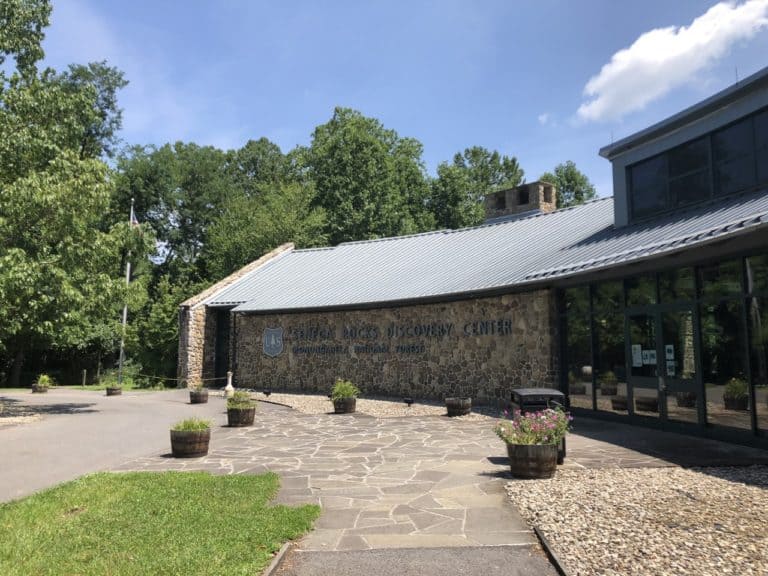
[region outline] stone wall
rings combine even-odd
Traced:
[[[179,337],[177,377],[181,386],[197,384],[203,380],[213,378],[215,370],[215,351],[216,317],[215,311],[207,308],[204,303],[211,299],[250,272],[262,266],[274,258],[291,251],[295,246],[291,243],[287,243],[266,254],[185,301],[179,306]],[[219,386],[223,383],[217,382],[214,386]]]
[[[417,398],[441,399],[451,395],[468,395],[487,403],[508,400],[511,388],[527,386],[557,386],[557,323],[553,297],[548,290],[444,303],[365,310],[273,315],[235,314],[235,377],[237,386],[260,389],[267,387],[277,390],[328,393],[336,377],[353,380],[367,395],[411,395]]]

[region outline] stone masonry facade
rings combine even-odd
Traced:
[[[476,299],[373,309],[272,315],[236,314],[234,320],[233,355],[236,386],[283,391],[328,393],[336,377],[352,380],[366,395],[389,395],[433,399],[459,395],[472,397],[483,403],[496,404],[508,399],[512,388],[535,386],[555,387],[558,380],[558,326],[553,294],[549,289]]]
[[[269,261],[293,249],[294,245],[289,243],[281,246],[242,268],[182,303],[179,309],[179,341],[177,375],[180,386],[192,386],[202,383],[219,388],[224,382],[214,382],[215,360],[216,310],[208,308],[205,304],[208,300],[247,274],[260,267]]]

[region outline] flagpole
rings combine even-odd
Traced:
[[[119,355],[118,380],[118,387],[122,386],[123,374],[124,352],[125,338],[128,312],[127,293],[123,309],[122,318],[122,325],[120,346]],[[127,256],[125,281],[128,288],[130,281],[131,264],[130,261],[131,253],[129,249]],[[129,221],[129,226],[132,227],[135,220],[134,211],[134,200],[132,197]]]

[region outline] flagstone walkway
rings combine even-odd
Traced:
[[[363,415],[305,415],[286,408],[262,403],[254,427],[234,429],[219,426],[214,432],[208,457],[183,461],[160,455],[135,459],[117,468],[121,470],[203,470],[226,474],[279,472],[282,485],[276,502],[291,504],[311,502],[321,504],[323,512],[313,531],[297,544],[300,551],[335,551],[425,547],[512,546],[538,546],[536,538],[506,497],[504,486],[509,477],[503,443],[492,433],[492,421],[464,421],[442,417],[418,417],[379,419]]]

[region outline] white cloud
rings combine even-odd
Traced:
[[[584,93],[589,100],[582,103],[577,113],[579,119],[588,121],[616,120],[630,112],[644,108],[647,104],[663,96],[671,90],[688,82],[699,72],[726,54],[730,47],[737,42],[749,39],[768,26],[768,0],[750,0],[742,4],[731,2],[720,2],[692,21],[689,26],[658,28],[642,34],[631,46],[616,52],[599,73],[591,78],[585,86]]]
[[[548,113],[542,113],[537,117],[539,124],[543,125],[547,125],[551,118],[550,114]]]

